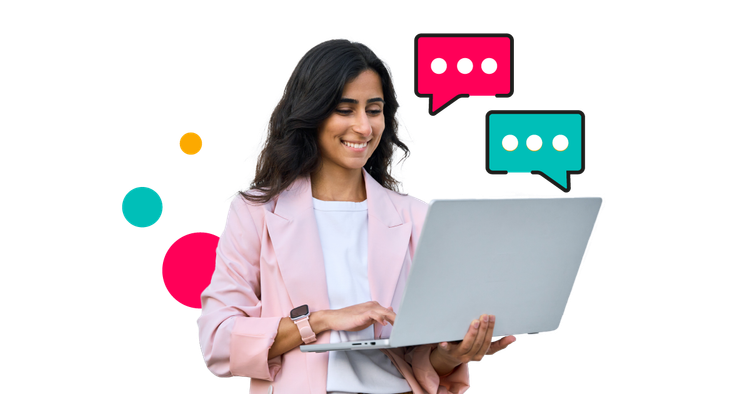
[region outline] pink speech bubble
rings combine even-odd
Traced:
[[[513,37],[508,34],[420,34],[415,37],[415,94],[420,97],[430,97],[429,114],[435,115],[459,98],[472,95],[483,96],[510,97],[513,92]]]

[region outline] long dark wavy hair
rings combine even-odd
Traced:
[[[372,70],[380,76],[385,104],[383,110],[385,125],[379,144],[364,166],[365,170],[383,187],[398,192],[398,182],[389,174],[396,147],[404,151],[403,161],[409,154],[408,148],[397,136],[398,125],[395,115],[399,105],[387,66],[365,45],[345,40],[330,40],[317,45],[306,53],[296,66],[285,88],[283,96],[273,112],[269,123],[266,141],[258,159],[255,176],[248,192],[240,191],[241,195],[248,201],[256,203],[266,203],[288,188],[299,176],[308,176],[320,166],[317,142],[318,129],[324,120],[331,116],[341,99],[345,85],[366,70]]]

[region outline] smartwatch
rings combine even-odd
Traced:
[[[316,336],[309,323],[309,319],[310,313],[308,305],[304,304],[291,310],[290,317],[297,326],[300,332],[302,338],[305,344],[309,344],[316,341]]]

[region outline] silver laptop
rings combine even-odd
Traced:
[[[300,347],[302,352],[380,349],[462,340],[466,334],[472,321],[483,314],[494,314],[496,318],[493,336],[529,334],[555,330],[559,325],[602,202],[602,198],[562,198],[556,199],[446,200],[436,200],[431,202],[399,309],[388,339],[377,339],[338,343],[305,345]],[[386,336],[390,326],[386,326],[382,336]]]

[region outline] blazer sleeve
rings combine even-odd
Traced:
[[[201,295],[202,313],[198,320],[200,346],[207,366],[211,372],[220,377],[241,376],[273,381],[281,366],[281,355],[268,361],[268,352],[277,334],[281,317],[261,317],[262,309],[260,271],[260,230],[255,221],[247,204],[241,196],[237,196],[231,204],[225,229],[219,241],[216,253],[216,267],[210,283]]]

